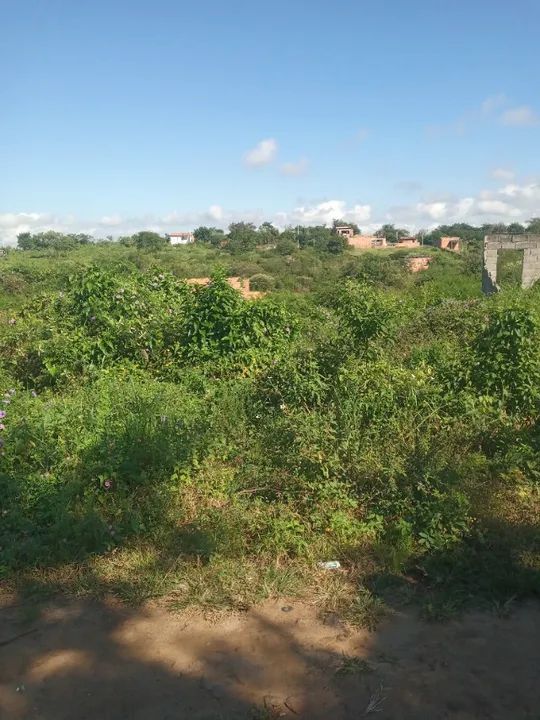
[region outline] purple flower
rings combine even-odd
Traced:
[[[4,410],[0,410],[0,419],[2,419],[6,417],[6,412]]]

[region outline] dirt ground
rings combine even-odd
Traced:
[[[413,611],[389,616],[374,633],[366,630],[348,632],[334,615],[319,619],[316,608],[296,602],[270,601],[243,614],[206,618],[198,614],[173,614],[155,604],[135,609],[111,602],[54,601],[29,618],[27,608],[7,599],[0,607],[0,717],[4,720],[194,720],[294,718],[345,720],[373,717],[383,720],[479,720],[540,720],[540,603],[517,605],[505,619],[493,613],[473,614],[438,625],[420,621]]]

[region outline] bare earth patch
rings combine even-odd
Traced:
[[[519,604],[508,618],[477,613],[442,624],[428,624],[411,612],[388,617],[375,632],[345,629],[337,616],[318,617],[316,608],[302,603],[271,600],[242,614],[222,614],[207,618],[199,613],[174,614],[155,604],[130,609],[113,601],[96,603],[62,600],[43,607],[31,621],[24,607],[8,601],[0,609],[0,717],[12,720],[72,720],[179,719],[194,720],[292,718],[351,720],[371,716],[388,720],[474,720],[537,720],[540,706],[540,604]]]

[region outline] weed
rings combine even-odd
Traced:
[[[373,672],[373,667],[363,658],[344,655],[340,665],[337,669],[335,675],[342,676],[365,674]]]

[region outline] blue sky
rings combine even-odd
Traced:
[[[356,220],[366,231],[387,220],[417,228],[461,218],[468,221],[523,220],[540,212],[540,57],[538,48],[539,0],[335,0],[275,0],[271,3],[215,0],[93,0],[85,3],[62,0],[0,0],[0,242],[11,242],[19,230],[53,228],[91,231],[103,236],[149,227],[160,230],[185,229],[202,223],[226,226],[232,219],[272,220],[280,224],[326,222],[337,214]]]

